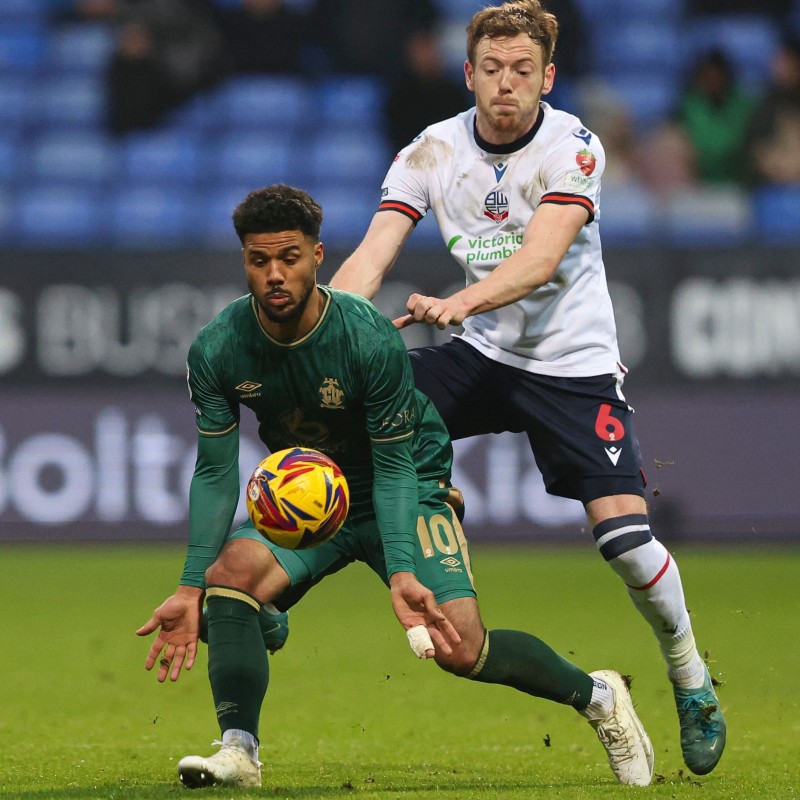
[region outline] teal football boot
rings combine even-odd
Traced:
[[[701,687],[692,689],[673,687],[680,724],[681,746],[684,760],[688,768],[697,775],[709,774],[716,766],[722,756],[726,741],[726,723],[708,670],[705,666],[705,681]]]

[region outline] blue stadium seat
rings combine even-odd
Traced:
[[[612,74],[620,71],[636,74],[641,70],[660,71],[674,80],[684,68],[684,40],[680,27],[658,19],[624,19],[620,21],[615,17],[612,24],[607,23],[596,28],[592,34],[593,59],[596,70],[602,75]]]
[[[327,184],[307,189],[323,209],[323,221],[321,238],[328,246],[349,248],[355,246],[363,237],[377,206],[379,192],[377,186],[370,192],[359,189],[342,188],[335,185]]]
[[[15,225],[15,234],[20,242],[30,247],[43,246],[92,246],[104,242],[106,235],[107,218],[101,196],[95,190],[85,187],[65,186],[57,184],[37,184],[21,188],[18,193],[11,225]]]
[[[156,183],[194,182],[199,176],[200,164],[200,152],[199,137],[193,137],[173,131],[157,131],[151,132],[130,134],[121,144],[122,179]]]
[[[266,130],[262,132],[254,131],[226,136],[220,143],[209,148],[204,161],[209,165],[205,173],[208,177],[228,183],[238,183],[249,184],[254,188],[272,183],[288,182],[293,183],[298,179],[295,167],[295,144],[289,134],[278,131]]]
[[[249,180],[238,183],[221,184],[209,190],[204,197],[205,202],[197,220],[197,241],[213,248],[222,248],[234,250],[240,246],[232,223],[231,216],[235,208],[255,186]]]
[[[0,243],[7,245],[14,244],[15,230],[13,216],[14,201],[11,190],[0,184]]]
[[[330,123],[341,126],[351,125],[363,130],[365,126],[370,127],[380,127],[383,117],[383,109],[386,93],[385,83],[374,77],[353,75],[332,77],[320,82],[316,90],[316,105],[322,125],[326,126]]]
[[[689,23],[686,37],[688,45],[687,57],[689,64],[712,49],[719,48],[726,54],[733,64],[738,77],[748,88],[759,89],[769,77],[771,62],[780,44],[780,33],[775,22],[768,17],[755,15],[731,14],[699,18]]]
[[[666,243],[684,246],[699,246],[704,247],[731,246],[744,242],[752,234],[753,218],[750,196],[743,190],[732,186],[704,186],[691,191],[682,191],[663,205],[660,222]]]
[[[385,139],[373,131],[340,131],[329,134],[322,130],[309,146],[309,162],[316,182],[345,182],[362,184],[367,192],[377,189],[391,163],[392,155]]]
[[[652,195],[643,187],[635,183],[604,183],[600,203],[600,213],[597,220],[604,244],[621,245],[640,243],[645,241],[657,231],[658,209]]]
[[[240,131],[249,128],[260,128],[266,125],[284,131],[297,132],[314,125],[316,118],[313,92],[306,80],[276,75],[260,75],[256,76],[240,76],[232,78],[213,92],[209,98],[212,113],[218,125]]]
[[[26,150],[22,138],[12,133],[6,132],[0,127],[0,185],[4,184],[8,185],[25,172],[24,154]]]
[[[112,28],[101,23],[91,24],[84,23],[68,25],[52,30],[46,60],[51,70],[70,70],[94,73],[105,69],[115,45],[115,36]]]
[[[114,173],[117,162],[115,143],[107,136],[97,132],[69,129],[65,131],[46,131],[39,134],[30,146],[31,156],[30,171],[35,179],[45,180],[72,181],[79,184],[101,184]]]
[[[38,26],[5,24],[0,26],[0,67],[7,69],[14,68],[22,70],[37,69],[44,60],[47,44],[46,30]]]
[[[800,184],[782,186],[776,185],[765,186],[756,191],[753,198],[756,232],[762,239],[770,243],[800,243]]]
[[[118,246],[146,249],[183,246],[190,241],[196,241],[201,233],[202,222],[196,214],[197,202],[193,193],[182,188],[157,185],[134,184],[120,187],[110,197],[110,219],[112,243]]]
[[[0,72],[0,129],[9,132],[13,130],[21,130],[32,126],[38,122],[39,118],[37,107],[33,100],[35,82],[31,75],[9,74],[5,72]]]
[[[639,74],[617,74],[607,77],[607,82],[627,108],[634,126],[640,130],[644,130],[664,120],[674,109],[679,98],[680,87],[669,75],[665,75],[658,71],[644,73],[640,71]]]
[[[59,126],[79,126],[85,128],[99,128],[103,126],[105,111],[104,87],[99,76],[89,75],[65,75],[44,73],[36,88],[33,101],[38,111],[38,116],[41,123]]]
[[[33,21],[45,24],[51,9],[51,4],[56,5],[52,0],[1,0],[0,5],[0,25],[15,24],[29,24]]]

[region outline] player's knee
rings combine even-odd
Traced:
[[[240,589],[247,592],[252,593],[255,586],[261,576],[256,569],[254,563],[241,552],[242,548],[227,546],[222,551],[212,565],[205,571],[206,586],[223,586]]]

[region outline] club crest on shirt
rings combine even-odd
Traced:
[[[321,407],[329,409],[344,409],[343,401],[344,393],[340,387],[337,379],[325,377],[322,385],[319,390],[321,398]]]
[[[486,197],[484,201],[484,215],[496,222],[499,223],[507,219],[509,215],[509,205],[507,196],[498,190],[492,190]]]

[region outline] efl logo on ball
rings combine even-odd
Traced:
[[[336,534],[344,522],[349,509],[349,489],[346,479],[336,463],[325,454],[310,448],[296,447],[273,453],[262,461],[254,471],[248,483],[246,502],[249,515],[257,531],[278,546],[294,550],[314,547],[328,540]]]

